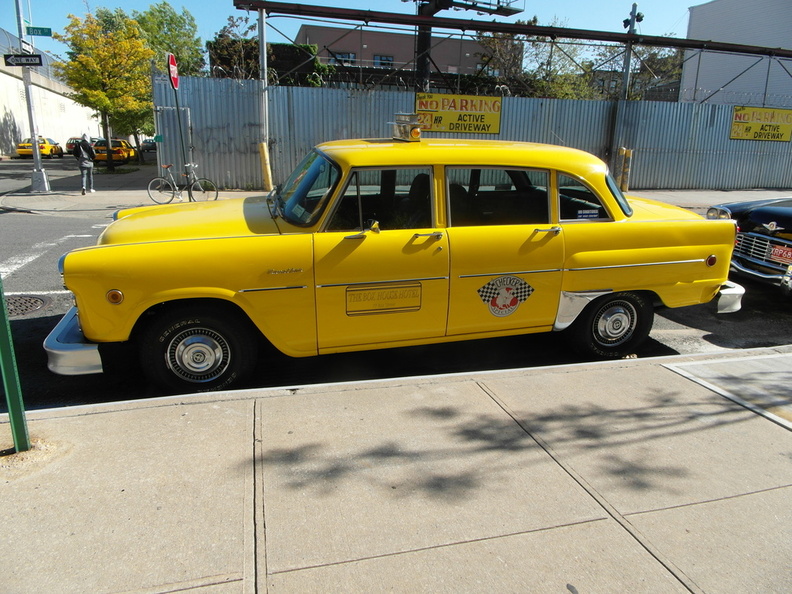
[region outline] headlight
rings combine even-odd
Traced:
[[[717,207],[712,207],[708,209],[706,216],[709,219],[727,219],[731,218],[731,213],[727,210],[723,208]]]

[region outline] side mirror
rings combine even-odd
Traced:
[[[375,220],[371,219],[366,221],[365,228],[361,231],[353,235],[345,236],[345,239],[364,239],[367,233],[372,232],[370,233],[379,234],[380,232],[379,222]]]

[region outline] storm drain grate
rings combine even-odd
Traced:
[[[26,295],[20,296],[6,296],[6,304],[9,317],[23,316],[37,311],[49,305],[50,299],[45,297]]]

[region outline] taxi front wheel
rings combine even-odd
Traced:
[[[636,348],[649,336],[653,323],[653,306],[643,295],[636,293],[617,293],[600,297],[589,305],[570,329],[571,338],[576,349],[585,355],[606,359],[622,358],[635,353]]]
[[[258,341],[249,324],[233,311],[220,310],[207,306],[190,306],[166,311],[150,320],[140,334],[138,341],[140,359],[143,370],[149,380],[172,391],[181,392],[200,392],[226,389],[236,385],[250,374],[255,366],[258,350]]]

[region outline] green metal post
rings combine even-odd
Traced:
[[[0,374],[2,375],[14,445],[17,452],[26,451],[31,448],[27,426],[24,407],[9,322],[7,308],[3,292],[2,279],[0,279],[0,338]]]

